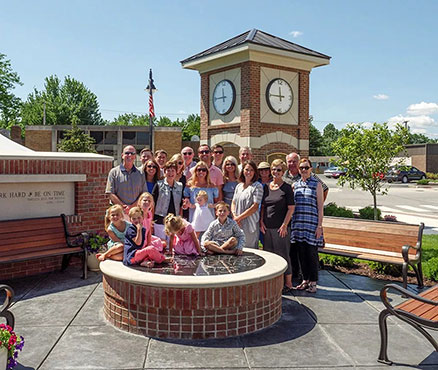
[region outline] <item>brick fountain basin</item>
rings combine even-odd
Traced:
[[[281,293],[283,286],[283,274],[287,266],[286,261],[281,257],[272,253],[250,249],[244,249],[244,255],[239,257],[233,256],[210,256],[194,258],[176,256],[174,265],[149,269],[141,267],[128,267],[117,261],[107,260],[99,264],[103,275],[104,301],[104,316],[114,326],[125,331],[150,337],[190,339],[221,338],[247,334],[268,327],[280,319],[282,311],[281,300]]]

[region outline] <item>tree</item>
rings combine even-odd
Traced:
[[[43,124],[44,106],[46,113],[46,125],[71,125],[74,117],[76,117],[77,124],[84,125],[101,125],[103,122],[99,110],[99,104],[96,95],[92,92],[82,83],[69,76],[65,77],[63,82],[55,75],[45,78],[45,87],[43,91],[34,90],[28,97],[22,108],[22,120],[24,124],[31,125],[38,125]]]
[[[75,115],[72,118],[72,128],[64,133],[64,137],[58,145],[58,150],[65,152],[75,152],[96,153],[96,150],[94,148],[95,140],[79,128],[77,126],[78,119]]]
[[[178,120],[172,121],[167,117],[161,117],[157,120],[155,125],[159,127],[165,126],[170,127],[182,127],[182,140],[186,141],[190,141],[192,136],[195,135],[200,136],[200,116],[196,114],[190,114],[186,120]]]
[[[333,156],[334,154],[332,146],[333,143],[339,138],[340,132],[331,122],[324,127],[323,132],[323,144],[321,150],[324,156]]]
[[[123,125],[142,126],[149,126],[149,116],[145,114],[143,115],[139,115],[132,113],[128,113],[126,114],[119,115],[119,116],[109,123],[109,125]]]
[[[177,119],[173,121],[169,118],[165,116],[161,116],[157,119],[154,119],[154,127],[180,127],[182,130],[182,140],[186,141],[190,141],[192,136],[195,135],[200,136],[200,116],[196,114],[191,114],[185,119]],[[126,114],[120,115],[108,124],[111,125],[122,125],[145,126],[149,126],[149,115],[139,115],[131,113]]]
[[[371,129],[366,129],[360,124],[350,124],[346,128],[341,130],[339,139],[333,144],[334,153],[340,158],[333,163],[347,169],[346,175],[340,177],[338,182],[341,186],[348,182],[352,189],[359,187],[371,193],[373,197],[374,213],[374,219],[377,219],[377,193],[386,194],[388,189],[383,186],[383,177],[388,171],[391,163],[396,156],[404,150],[404,145],[408,140],[408,130],[400,125],[397,125],[394,131],[390,130],[386,123],[382,124],[374,123]]]
[[[12,93],[12,90],[15,89],[16,85],[22,85],[18,74],[12,70],[11,62],[7,59],[5,54],[0,53],[0,127],[7,128],[18,122],[19,112],[21,105],[21,100]]]
[[[313,116],[309,116],[309,155],[314,156],[318,156],[323,155],[322,150],[323,142],[323,138],[319,130],[312,124],[313,118]]]
[[[408,144],[414,144],[433,143],[437,143],[438,141],[430,138],[423,134],[415,133],[414,134],[409,132],[409,139]]]

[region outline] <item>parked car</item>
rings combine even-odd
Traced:
[[[336,179],[340,177],[341,175],[345,175],[347,171],[345,168],[337,167],[331,167],[324,171],[324,176],[329,177],[335,178]]]
[[[412,180],[418,180],[427,178],[425,172],[419,170],[415,167],[411,166],[395,166],[390,169],[384,178],[389,182],[401,181],[402,183],[406,183]]]

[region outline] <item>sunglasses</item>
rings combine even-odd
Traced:
[[[193,155],[193,152],[184,152],[183,155],[185,156],[188,155],[186,156],[190,155]]]
[[[183,161],[178,161],[177,163],[178,165],[182,165],[183,163]]]
[[[224,165],[226,166],[230,166],[234,167],[237,166],[233,163],[228,163]]]
[[[222,154],[225,152],[221,151],[214,151],[214,154]]]
[[[276,169],[274,168],[270,171],[275,172],[283,172],[283,170],[281,169],[276,168],[278,169]]]
[[[302,170],[308,170],[311,168],[308,166],[300,166],[299,169]]]
[[[209,154],[210,152],[210,150],[203,150],[198,152],[200,154]]]
[[[198,167],[197,172],[206,172],[209,171],[205,168],[199,168]]]
[[[157,169],[157,167],[153,165],[147,165],[147,168],[150,168]]]
[[[124,155],[136,155],[136,153],[134,152],[125,152]]]

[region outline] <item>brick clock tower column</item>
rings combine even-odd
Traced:
[[[198,70],[201,77],[201,143],[220,144],[226,146],[251,146],[256,161],[267,160],[271,161],[278,157],[282,158],[293,150],[303,155],[309,155],[309,76],[312,68],[329,64],[330,57],[255,29],[253,29],[182,61],[183,68]]]

